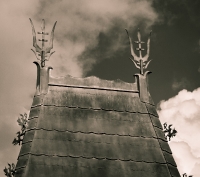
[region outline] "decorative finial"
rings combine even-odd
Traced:
[[[41,67],[44,67],[45,65],[45,61],[48,61],[50,57],[55,51],[53,52],[51,52],[51,49],[53,49],[53,46],[54,32],[57,21],[55,22],[51,32],[51,34],[49,42],[49,46],[45,48],[45,42],[47,42],[49,41],[45,39],[45,35],[47,35],[49,34],[45,32],[45,21],[46,20],[42,19],[41,30],[43,31],[39,32],[38,33],[38,34],[42,34],[42,39],[40,39],[38,40],[42,42],[42,47],[39,47],[37,43],[36,35],[35,30],[33,23],[31,19],[29,19],[32,27],[33,41],[33,46],[35,47],[35,51],[34,49],[31,49],[34,53],[37,59],[41,61]]]
[[[138,51],[139,51],[139,57],[135,54],[132,41],[131,37],[129,35],[128,30],[125,29],[129,38],[131,54],[132,57],[130,58],[138,69],[140,69],[140,74],[144,75],[144,68],[145,70],[148,66],[151,60],[147,61],[149,57],[150,49],[150,41],[151,31],[147,42],[147,52],[145,56],[143,58],[142,55],[142,51],[144,51],[144,49],[143,49],[141,44],[146,43],[142,41],[141,40],[141,36],[140,31],[138,28],[137,38],[138,36],[138,41],[134,41],[137,45],[138,43],[138,48],[135,49]]]

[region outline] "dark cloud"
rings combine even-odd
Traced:
[[[176,89],[172,90],[172,86],[173,78],[180,82],[182,78],[187,78],[191,85],[187,87],[191,91],[198,87],[200,84],[198,69],[200,65],[199,54],[199,47],[198,42],[200,38],[200,24],[199,22],[200,12],[197,7],[200,7],[200,1],[196,1],[192,2],[187,0],[182,1],[174,0],[166,0],[162,1],[154,0],[152,5],[155,10],[158,14],[159,20],[152,25],[153,34],[151,44],[151,51],[150,58],[153,59],[149,67],[153,73],[150,77],[150,90],[155,102],[158,103],[160,100],[169,98],[176,95],[180,90]],[[160,94],[156,93],[159,89]]]
[[[190,81],[186,78],[181,78],[181,80],[177,81],[179,80],[175,79],[174,80],[172,84],[172,89],[178,91],[182,90],[183,89],[189,89],[190,91],[191,85]]]
[[[175,0],[165,0],[161,1],[157,0],[153,0],[153,5],[158,13],[160,14],[159,16],[161,21],[170,25],[177,23],[180,23],[183,19],[187,24],[188,22],[194,25],[200,26],[199,22],[200,20],[200,10],[199,12],[200,2],[197,0],[192,1],[188,0],[181,0],[183,1]]]

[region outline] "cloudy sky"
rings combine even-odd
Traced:
[[[149,33],[152,29],[150,59],[153,59],[148,69],[153,72],[149,77],[150,87],[150,92],[158,109],[160,119],[162,123],[167,122],[177,128],[178,134],[170,143],[180,173],[192,174],[196,177],[200,177],[200,143],[199,139],[200,131],[200,39],[200,0],[184,0],[180,1],[176,0],[102,0],[64,0],[31,0],[27,1],[21,0],[16,1],[12,0],[0,0],[0,62],[0,107],[0,177],[4,177],[2,170],[7,163],[16,162],[20,146],[12,146],[11,142],[19,128],[16,122],[17,118],[20,113],[28,112],[32,103],[32,99],[35,90],[36,74],[36,67],[32,62],[36,59],[31,50],[32,46],[32,33],[29,18],[31,18],[35,26],[36,31],[40,31],[41,21],[44,18],[46,22],[46,31],[50,32],[55,21],[58,21],[55,31],[54,48],[55,52],[48,63],[54,68],[52,72],[52,76],[61,76],[69,74],[78,77],[85,77],[93,75],[108,80],[120,79],[127,82],[134,82],[133,74],[137,73],[138,71],[129,58],[130,54],[128,37],[124,29],[128,29],[132,38],[136,39],[137,29],[140,27],[143,41],[146,41]]]

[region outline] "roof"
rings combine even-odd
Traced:
[[[128,177],[132,176],[137,177],[172,177],[180,177],[173,156],[163,132],[162,126],[147,87],[146,76],[138,75],[135,83],[126,83],[120,80],[112,81],[102,80],[96,77],[80,78],[74,78],[70,76],[59,78],[54,78],[48,75],[49,69],[42,68],[40,72],[47,73],[45,76],[46,82],[41,78],[37,80],[37,89],[30,112],[28,128],[24,137],[16,168],[16,173],[15,177],[53,177],[57,176],[62,177],[66,176],[73,177]],[[42,86],[41,82],[47,84]]]

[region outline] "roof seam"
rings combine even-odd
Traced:
[[[164,151],[169,154],[173,154],[172,153],[166,150],[161,147],[162,151]]]
[[[100,144],[112,144],[113,145],[114,144],[123,145],[126,143],[115,143],[103,142],[99,142],[95,141],[97,142],[93,141],[86,141],[71,139],[67,139],[63,140],[58,140],[61,141],[77,142],[91,143]],[[148,147],[154,148],[158,148],[158,146],[154,145],[148,145]],[[125,145],[133,145],[134,144],[134,146],[142,146],[140,145],[135,145],[134,143],[128,143]],[[33,141],[28,141],[26,142],[22,143],[25,144],[32,142]],[[34,138],[40,140],[44,140],[44,138]],[[57,140],[55,139],[47,139],[50,140]],[[45,140],[47,140],[46,138]]]
[[[120,161],[126,162],[130,161],[131,162],[136,162],[140,163],[138,162],[147,163],[155,163],[164,164],[168,164],[166,163],[154,161],[153,162],[143,161],[137,161],[130,159],[118,159],[112,158],[114,159],[110,158],[102,157],[103,158],[94,157],[90,157],[78,156],[66,155],[66,156],[51,154],[38,154],[30,153],[26,153],[24,154],[19,155],[22,156],[28,155],[41,156],[54,157],[58,157],[65,158],[63,157],[78,158],[90,159],[105,160]]]
[[[15,169],[16,170],[17,170],[21,169],[26,168],[27,165],[23,166],[22,166]]]
[[[172,166],[177,168],[177,165],[174,165],[171,163],[167,161],[167,165],[168,164],[172,165]]]
[[[84,141],[78,140],[74,141],[74,140],[67,139],[65,140],[61,140],[59,141],[64,141],[68,140],[66,141],[79,142],[94,143],[96,143],[99,144],[97,143],[101,144],[99,143],[106,144],[125,144],[123,143],[112,143],[102,142],[88,141]],[[162,151],[164,151],[169,154],[173,154],[172,153],[166,150],[161,147]],[[25,144],[33,142],[33,140],[29,140],[29,141],[24,142],[21,144]],[[153,138],[145,137],[139,137],[142,138],[146,138],[149,139],[147,138],[151,139]],[[158,147],[156,146],[147,146],[150,147]],[[44,139],[42,138],[34,138],[37,139]],[[137,137],[131,137],[134,138],[139,138]],[[152,139],[158,139],[156,138],[152,137],[154,138]],[[55,140],[53,139],[48,139],[51,140]],[[130,142],[129,145],[132,145]],[[138,146],[140,145],[136,145],[134,146]]]
[[[168,164],[168,163],[163,152],[163,150],[159,141],[158,142],[161,150],[166,163]],[[153,123],[151,116],[149,116],[152,123],[153,128],[156,135],[158,138],[158,135],[157,134],[154,126]],[[167,164],[167,166],[168,170],[171,176],[172,176],[171,172],[168,166]],[[151,112],[149,111],[147,105],[145,104],[146,107],[149,113]]]
[[[115,136],[121,136],[128,137],[126,136],[131,137],[135,137],[150,138],[159,139],[164,141],[167,142],[167,141],[157,137],[151,136],[152,137],[138,136],[134,136],[129,134],[129,135],[114,134],[104,133],[90,132],[75,131],[67,130],[59,130],[53,129],[49,130],[51,129],[39,128],[35,127],[35,128],[28,129],[27,131],[38,130],[53,131],[62,132],[77,133],[88,134],[103,135],[107,135],[110,136],[108,135]]]
[[[32,105],[31,108],[36,108],[42,106],[41,102],[40,104]]]
[[[29,117],[28,120],[36,119],[40,117],[38,116],[32,116],[34,117]]]
[[[51,105],[45,104],[41,106],[48,107],[52,106],[53,108],[53,106],[56,107],[63,107],[64,109],[64,107],[72,109],[76,108],[74,109],[84,109],[91,110],[95,110],[99,111],[97,110],[110,111],[119,112],[128,113],[132,113],[147,114],[151,114],[147,112],[145,113],[144,113],[137,111],[129,111],[125,110],[125,111],[116,110],[112,110],[101,108],[91,108],[93,107],[87,108],[75,106],[69,106],[65,105],[67,106],[60,105],[62,106],[56,105]]]
[[[161,130],[164,130],[160,127],[158,127],[158,126],[153,124],[153,126]]]
[[[158,118],[159,118],[159,116],[152,113],[148,112],[149,115],[152,115]],[[147,110],[148,110],[148,109],[147,108]]]
[[[27,144],[33,142],[33,140],[29,140],[29,141],[24,142],[21,144]]]
[[[154,106],[156,105],[148,102],[145,102],[141,100],[142,103],[148,104]]]
[[[24,171],[26,171],[28,169],[26,168],[28,165],[29,164],[29,159],[30,157],[29,156],[26,163],[26,165],[25,164]],[[41,106],[39,107],[38,115],[37,118],[39,118],[40,115],[41,113]],[[20,154],[22,152],[20,151],[18,158],[20,160],[19,157],[23,156]],[[34,139],[34,136],[35,136],[35,130],[33,135],[32,140]],[[38,124],[39,121],[36,121],[36,124]],[[32,148],[32,146],[31,146],[30,151],[31,151]],[[30,153],[27,153],[27,155],[30,155]],[[33,141],[30,141],[29,143],[32,142],[33,143]],[[36,116],[33,117],[36,118]],[[28,120],[31,120],[28,118]],[[28,130],[26,130],[26,133]],[[43,98],[42,101],[43,101]],[[21,148],[22,151],[22,148]],[[25,135],[26,136],[26,134]],[[30,116],[30,115],[29,115]],[[32,145],[32,144],[31,144]],[[19,161],[18,161],[19,162]]]

